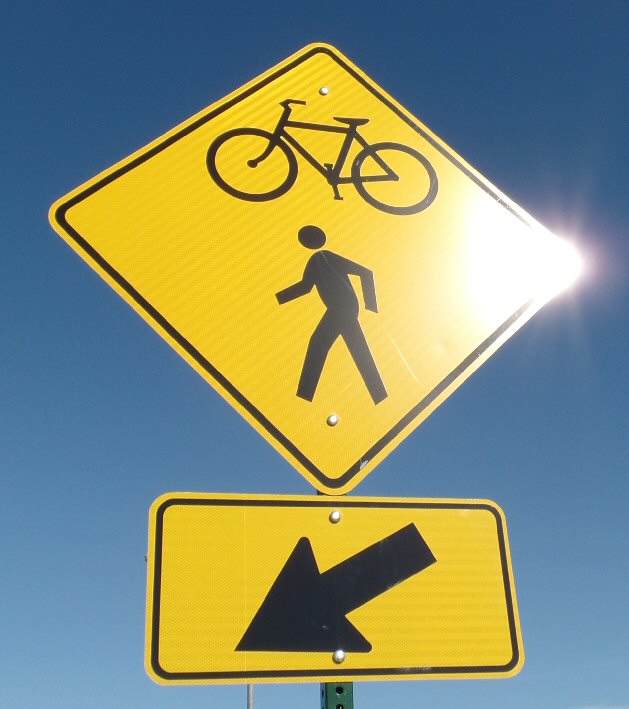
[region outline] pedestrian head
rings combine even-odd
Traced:
[[[298,233],[298,241],[305,247],[311,249],[320,249],[326,242],[326,235],[322,229],[313,225],[308,225],[301,227]]]

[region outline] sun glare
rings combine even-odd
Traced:
[[[570,287],[578,278],[583,268],[582,258],[576,249],[568,240],[555,235],[541,225],[529,219],[525,222],[495,202],[487,201],[477,204],[467,224],[468,244],[468,257],[467,264],[469,296],[474,302],[479,315],[488,322],[502,321],[524,304],[533,301],[541,306],[556,295]]]
[[[584,266],[582,257],[574,245],[564,238],[551,235],[552,239],[549,243],[546,259],[540,272],[539,282],[537,286],[538,298],[545,302],[561,292],[571,287],[579,278],[583,271]]]

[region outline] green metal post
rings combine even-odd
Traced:
[[[353,692],[353,683],[321,683],[321,709],[354,709]]]

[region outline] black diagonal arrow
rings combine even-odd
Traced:
[[[430,566],[436,559],[414,524],[410,524],[324,572],[320,573],[309,538],[304,537],[299,540],[236,648],[236,651],[333,651],[340,649],[350,652],[370,652],[372,645],[345,617],[348,613]]]

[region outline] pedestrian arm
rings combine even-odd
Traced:
[[[313,283],[302,279],[302,280],[276,293],[276,298],[279,304],[282,304],[293,300],[309,293],[313,287]]]
[[[348,274],[359,276],[362,290],[365,308],[373,312],[378,312],[375,283],[373,272],[369,269],[348,259],[342,257]]]
[[[373,312],[377,313],[378,309],[375,286],[375,283],[372,271],[365,269],[365,274],[361,276],[361,284],[364,298],[365,308]]]

